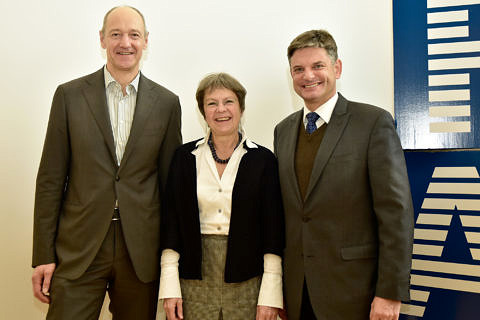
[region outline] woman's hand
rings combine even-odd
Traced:
[[[288,320],[286,311],[285,306],[284,308],[279,310],[279,312],[278,316],[279,316],[281,320]]]
[[[256,320],[277,320],[277,318],[279,310],[278,308],[265,306],[258,305],[257,307]]]
[[[167,320],[178,320],[183,319],[183,309],[182,305],[183,301],[181,298],[165,298],[163,303],[164,309],[166,313]]]

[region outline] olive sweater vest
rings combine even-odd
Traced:
[[[326,130],[327,124],[325,123],[311,134],[307,133],[303,124],[302,121],[299,126],[295,155],[295,170],[300,191],[304,201],[307,190],[316,155]]]

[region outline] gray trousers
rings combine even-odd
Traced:
[[[255,277],[243,282],[237,283],[224,283],[224,271],[226,259],[227,243],[227,236],[215,235],[202,235],[202,280],[191,280],[181,279],[181,286],[183,301],[183,309],[185,320],[214,320],[218,319],[233,320],[242,320],[255,319],[259,292],[261,281],[261,276]]]

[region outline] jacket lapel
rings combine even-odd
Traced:
[[[317,183],[325,167],[339,140],[342,135],[350,117],[349,113],[347,111],[347,104],[348,102],[340,93],[330,121],[327,127],[324,137],[316,155],[305,198],[305,203],[307,200],[314,187]]]
[[[142,134],[145,124],[148,119],[152,109],[152,104],[154,100],[154,96],[152,92],[151,87],[147,79],[141,74],[140,75],[134,117],[131,128],[129,137],[126,145],[124,154],[121,161],[119,171],[124,167],[128,159],[131,154],[133,149],[139,138]]]
[[[117,163],[112,129],[108,111],[105,89],[105,84],[103,68],[85,79],[87,84],[83,90],[84,96],[96,122],[102,133],[106,144],[114,163]]]
[[[302,203],[302,199],[297,179],[295,168],[295,156],[298,134],[299,125],[303,118],[303,109],[302,109],[293,114],[290,120],[290,124],[288,126],[286,131],[283,136],[282,142],[283,146],[282,147],[283,153],[278,157],[282,157],[285,161],[286,167],[284,173],[288,173],[284,176],[286,176],[287,182],[292,188],[295,197],[298,202]]]

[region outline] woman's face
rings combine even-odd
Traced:
[[[215,88],[206,91],[204,98],[204,109],[205,119],[214,136],[225,136],[237,134],[242,113],[240,109],[240,105],[236,94],[231,90],[224,88]]]

